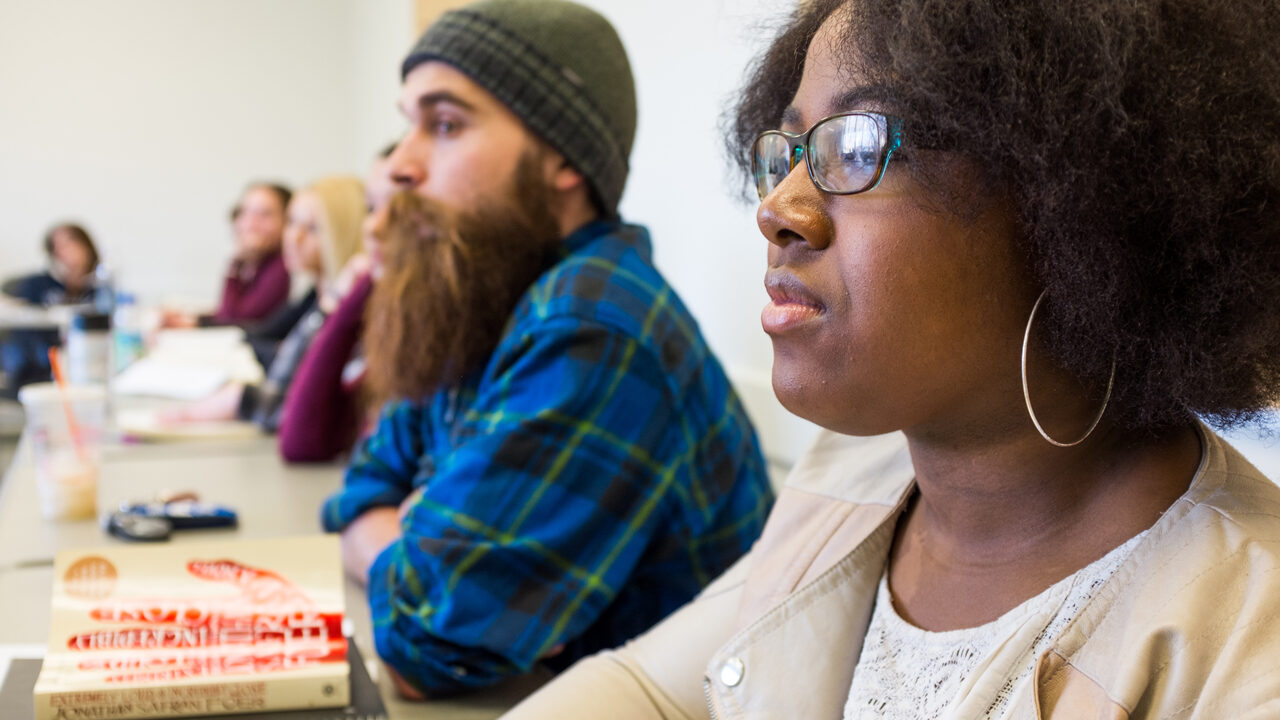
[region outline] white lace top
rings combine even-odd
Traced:
[[[1039,657],[1136,546],[1144,531],[1101,558],[991,622],[977,627],[933,633],[916,627],[903,620],[893,606],[886,575],[881,578],[871,620],[857,664],[843,716],[844,720],[932,720],[944,717],[953,704],[963,701],[987,709],[981,717],[993,720],[1005,718],[1014,693],[1024,688]],[[998,688],[972,688],[966,683],[980,668],[994,661],[999,650],[999,662],[1008,667],[1008,681]]]

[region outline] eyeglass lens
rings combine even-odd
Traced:
[[[883,124],[871,115],[851,114],[829,118],[816,125],[809,134],[804,153],[814,181],[821,190],[834,193],[856,193],[867,189],[875,182],[883,159],[882,155],[887,142],[887,131]],[[753,158],[757,191],[762,200],[785,178],[792,168],[791,141],[782,133],[765,133],[758,138],[753,149]]]
[[[767,133],[760,136],[755,143],[753,161],[757,192],[761,200],[771,192],[791,170],[791,145],[787,138],[779,133]]]

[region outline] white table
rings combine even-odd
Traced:
[[[70,319],[70,310],[64,307],[58,308],[48,308],[28,304],[0,294],[0,329],[58,329],[66,326]]]
[[[323,499],[341,484],[340,466],[287,466],[279,459],[273,438],[259,437],[249,440],[159,445],[112,446],[105,449],[99,484],[99,513],[124,501],[150,498],[159,490],[196,490],[205,501],[233,506],[241,519],[236,530],[185,531],[174,534],[174,542],[219,538],[253,538],[307,534],[319,532],[318,510]],[[0,486],[0,646],[47,643],[53,575],[53,554],[67,548],[96,546],[122,542],[104,533],[95,521],[54,523],[43,520],[39,513],[33,470],[24,442]],[[496,717],[548,679],[545,673],[519,678],[467,697],[423,703],[398,701],[385,672],[375,674],[391,719],[419,717],[466,720]],[[347,612],[355,627],[355,640],[366,660],[374,658],[369,610],[363,588],[348,579],[346,591]]]

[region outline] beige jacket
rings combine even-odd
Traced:
[[[687,606],[624,647],[582,661],[504,716],[511,719],[763,718],[837,720],[841,716],[900,508],[912,490],[913,470],[901,435],[861,438],[825,434],[791,474],[760,540],[748,555]],[[1280,718],[1280,490],[1222,440],[1202,427],[1202,461],[1190,488],[1160,519],[1035,666],[1031,681],[1014,690],[1012,717],[1022,719],[1220,718],[1229,720]],[[1016,637],[973,673],[947,718],[981,718],[999,688],[1018,672],[1010,659],[1027,643]]]

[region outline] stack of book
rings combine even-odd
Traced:
[[[353,674],[369,685],[367,675],[357,660],[354,673],[342,627],[344,614],[342,574],[338,544],[335,536],[180,544],[139,547],[112,546],[60,553],[56,559],[49,647],[33,691],[36,720],[115,719],[242,715],[294,709],[338,708],[333,717],[350,717]],[[369,716],[382,714],[375,688],[371,696],[378,706]]]

